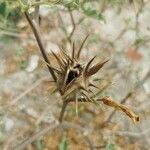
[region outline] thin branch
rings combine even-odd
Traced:
[[[48,76],[45,76],[41,78],[31,85],[29,86],[31,87],[29,87],[23,92],[11,101],[9,104],[2,107],[0,107],[0,111],[6,109],[11,106],[14,105],[20,100],[27,95],[34,89],[41,84],[42,81],[48,78]]]
[[[45,50],[41,37],[39,30],[39,28],[35,22],[34,20],[33,22],[28,12],[27,11],[23,13],[25,14],[27,20],[30,25],[32,29],[38,44],[41,52],[46,63],[50,64],[50,63],[46,54]],[[53,81],[56,81],[56,77],[53,70],[47,65],[48,68],[50,73],[51,74],[53,79],[55,80]]]
[[[56,81],[57,79],[54,73],[54,72],[48,64],[50,64],[50,63],[46,54],[45,51],[41,37],[38,26],[37,25],[34,21],[33,22],[28,13],[29,12],[25,12],[26,19],[27,19],[34,33],[36,39],[39,46],[44,59],[47,64],[47,66],[49,70],[49,71],[53,78],[56,83]],[[63,106],[60,114],[59,121],[62,122],[64,115],[66,107],[68,103],[63,101]],[[61,95],[61,92],[60,93]]]
[[[38,25],[40,24],[39,20],[40,22],[39,17],[40,17],[39,14],[40,5],[36,5],[38,6],[35,6],[35,12],[34,10],[35,20]],[[36,2],[40,2],[40,0],[36,0]]]
[[[135,11],[135,23],[136,37],[140,36],[139,35],[139,17],[142,12],[145,5],[144,1],[141,1],[141,4],[139,9],[138,10],[137,12],[136,10],[135,1],[133,1],[133,3]]]
[[[71,42],[71,40],[69,36],[68,35],[68,34],[65,23],[64,22],[60,13],[59,12],[58,10],[58,16],[60,20],[62,29],[64,32],[66,36],[68,41],[69,41],[70,44]]]
[[[94,146],[94,149],[102,149],[106,147],[105,143],[104,145],[96,146]]]
[[[46,133],[50,133],[49,134],[53,131],[58,128],[67,128],[65,129],[71,128],[75,129],[81,132],[84,138],[88,144],[90,149],[90,150],[94,150],[94,147],[90,139],[87,134],[87,131],[82,127],[78,125],[72,123],[64,122],[60,124],[56,123],[52,125],[50,125],[47,127],[36,133],[29,138],[23,141],[23,142],[9,150],[21,150],[25,148],[30,144],[36,140],[40,137],[46,134]]]
[[[9,105],[14,105],[16,103],[21,99],[27,95],[28,94],[39,85],[43,82],[41,81],[43,81],[49,77],[47,76],[45,76],[41,78],[31,85],[29,85],[31,86],[26,89],[28,90],[26,90],[18,96],[12,100],[12,102],[8,105],[11,106]]]
[[[68,9],[71,20],[73,28],[69,36],[70,40],[71,39],[73,35],[76,28],[76,26],[72,12],[68,7]]]
[[[94,150],[94,147],[92,142],[88,136],[87,133],[88,135],[88,133],[85,128],[82,127],[78,125],[73,123],[63,122],[62,125],[63,128],[73,128],[81,132],[84,138],[87,142],[89,146],[90,150]]]
[[[15,32],[8,31],[4,30],[6,31],[0,31],[0,35],[5,35],[17,38],[26,38],[23,34]]]
[[[37,127],[41,122],[44,122],[49,123],[43,119],[46,119],[44,118],[46,114],[47,114],[51,107],[49,104],[49,106],[45,108],[45,109],[40,115],[39,117],[39,114],[37,118],[36,119],[36,123],[35,123]]]
[[[114,43],[120,39],[121,39],[121,38],[127,31],[126,27],[125,29],[121,30],[121,31],[113,41],[112,43]]]
[[[150,108],[150,100],[149,99],[143,103],[142,101],[141,105],[138,105],[140,106],[136,108],[136,112],[139,112],[144,111]],[[148,96],[147,97],[147,98],[150,97],[150,95]]]
[[[31,7],[35,7],[41,5],[48,5],[57,4],[61,1],[60,0],[56,0],[56,1],[42,2],[38,1],[32,3],[31,6]]]
[[[71,43],[71,39],[75,31],[76,27],[76,25],[79,25],[84,19],[85,18],[81,18],[77,24],[75,22],[73,14],[71,10],[70,9],[70,8],[67,9],[69,10],[65,12],[69,12],[70,17],[73,29],[72,30],[70,33],[68,33],[66,28],[65,25],[65,24],[62,18],[60,13],[59,12],[58,10],[58,15],[60,19],[62,27],[63,30],[69,42]]]
[[[66,108],[68,104],[68,102],[67,101],[63,101],[63,103],[60,114],[59,119],[60,124],[63,120]]]
[[[11,32],[19,32],[19,30],[15,28],[9,28],[8,25],[4,24],[2,27],[0,24],[0,30],[4,30],[5,32],[5,30]],[[5,26],[4,27],[4,25],[5,25]]]
[[[9,150],[9,148],[15,139],[16,140],[18,138],[18,134],[16,135],[13,134],[15,133],[11,133],[9,137],[9,139],[7,139],[7,140],[3,147],[3,150]],[[22,132],[18,133],[21,135],[20,133]]]
[[[51,132],[59,126],[58,124],[53,124],[55,125],[50,125],[46,128],[36,133],[29,138],[25,140],[21,143],[9,150],[22,150],[28,146],[30,144],[36,140],[43,135],[45,135],[48,131],[50,133]]]
[[[126,136],[134,138],[140,138],[146,135],[150,134],[150,128],[148,129],[147,129],[138,133],[126,131],[116,131],[115,134],[118,135],[122,136]]]

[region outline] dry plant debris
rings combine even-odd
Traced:
[[[134,113],[131,109],[124,105],[114,101],[109,97],[106,97],[99,99],[96,98],[94,93],[90,87],[94,87],[98,89],[99,88],[90,81],[90,77],[97,73],[109,60],[105,60],[98,63],[91,67],[92,62],[94,61],[95,57],[92,58],[85,66],[80,63],[80,54],[83,46],[88,36],[86,36],[86,37],[76,53],[75,48],[75,42],[73,42],[72,51],[72,55],[70,56],[67,54],[65,50],[61,50],[62,54],[62,57],[58,56],[52,51],[53,56],[54,56],[57,61],[57,67],[52,65],[48,64],[54,72],[56,76],[56,89],[61,93],[63,101],[69,102],[70,101],[75,101],[76,105],[76,114],[78,114],[78,101],[83,102],[81,101],[87,102],[91,102],[96,103],[99,101],[103,101],[104,104],[114,108],[122,111],[128,116],[132,119],[133,123],[135,123],[139,121],[139,116]]]
[[[131,109],[124,105],[114,101],[109,97],[105,97],[107,98],[102,99],[103,103],[109,106],[122,111],[126,113],[125,114],[131,118],[134,124],[135,123],[139,121],[139,116],[134,113]]]

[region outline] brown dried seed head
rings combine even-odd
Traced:
[[[82,94],[80,95],[84,96],[87,101],[91,100],[91,98],[87,95],[90,92],[88,91],[93,92],[88,88],[91,86],[97,88],[96,86],[89,81],[89,77],[90,77],[98,72],[109,60],[108,60],[101,62],[98,63],[91,67],[92,62],[94,61],[95,57],[94,57],[89,61],[85,67],[82,66],[79,61],[81,50],[88,36],[87,36],[81,45],[76,55],[75,52],[75,43],[73,43],[72,54],[71,58],[64,50],[62,50],[63,56],[62,60],[60,57],[59,57],[53,52],[52,52],[57,61],[58,65],[60,68],[60,69],[52,67],[54,66],[49,65],[54,72],[57,72],[57,88],[60,92],[62,94],[62,98],[65,100],[72,100],[76,101],[76,106],[77,104],[77,95]],[[126,106],[117,102],[113,101],[111,98],[107,97],[103,98],[98,100],[103,101],[104,105],[105,104],[116,109],[123,111],[126,115],[130,117],[134,123],[138,122],[139,120],[139,116],[137,115],[130,109]],[[84,94],[85,91],[87,94]],[[91,102],[96,102],[96,100],[94,101]]]

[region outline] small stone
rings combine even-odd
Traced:
[[[32,55],[30,58],[29,63],[26,69],[27,72],[31,72],[35,70],[38,66],[39,56],[37,55]]]
[[[5,129],[6,131],[10,131],[13,127],[14,125],[14,121],[12,119],[8,118],[6,118],[5,121]]]

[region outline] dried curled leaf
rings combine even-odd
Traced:
[[[113,108],[123,111],[125,114],[126,112],[126,115],[130,117],[132,119],[133,123],[135,123],[139,121],[139,116],[134,113],[131,109],[124,105],[114,101],[109,97],[104,97],[106,98],[101,99],[105,105],[107,105],[111,107],[115,107]]]

